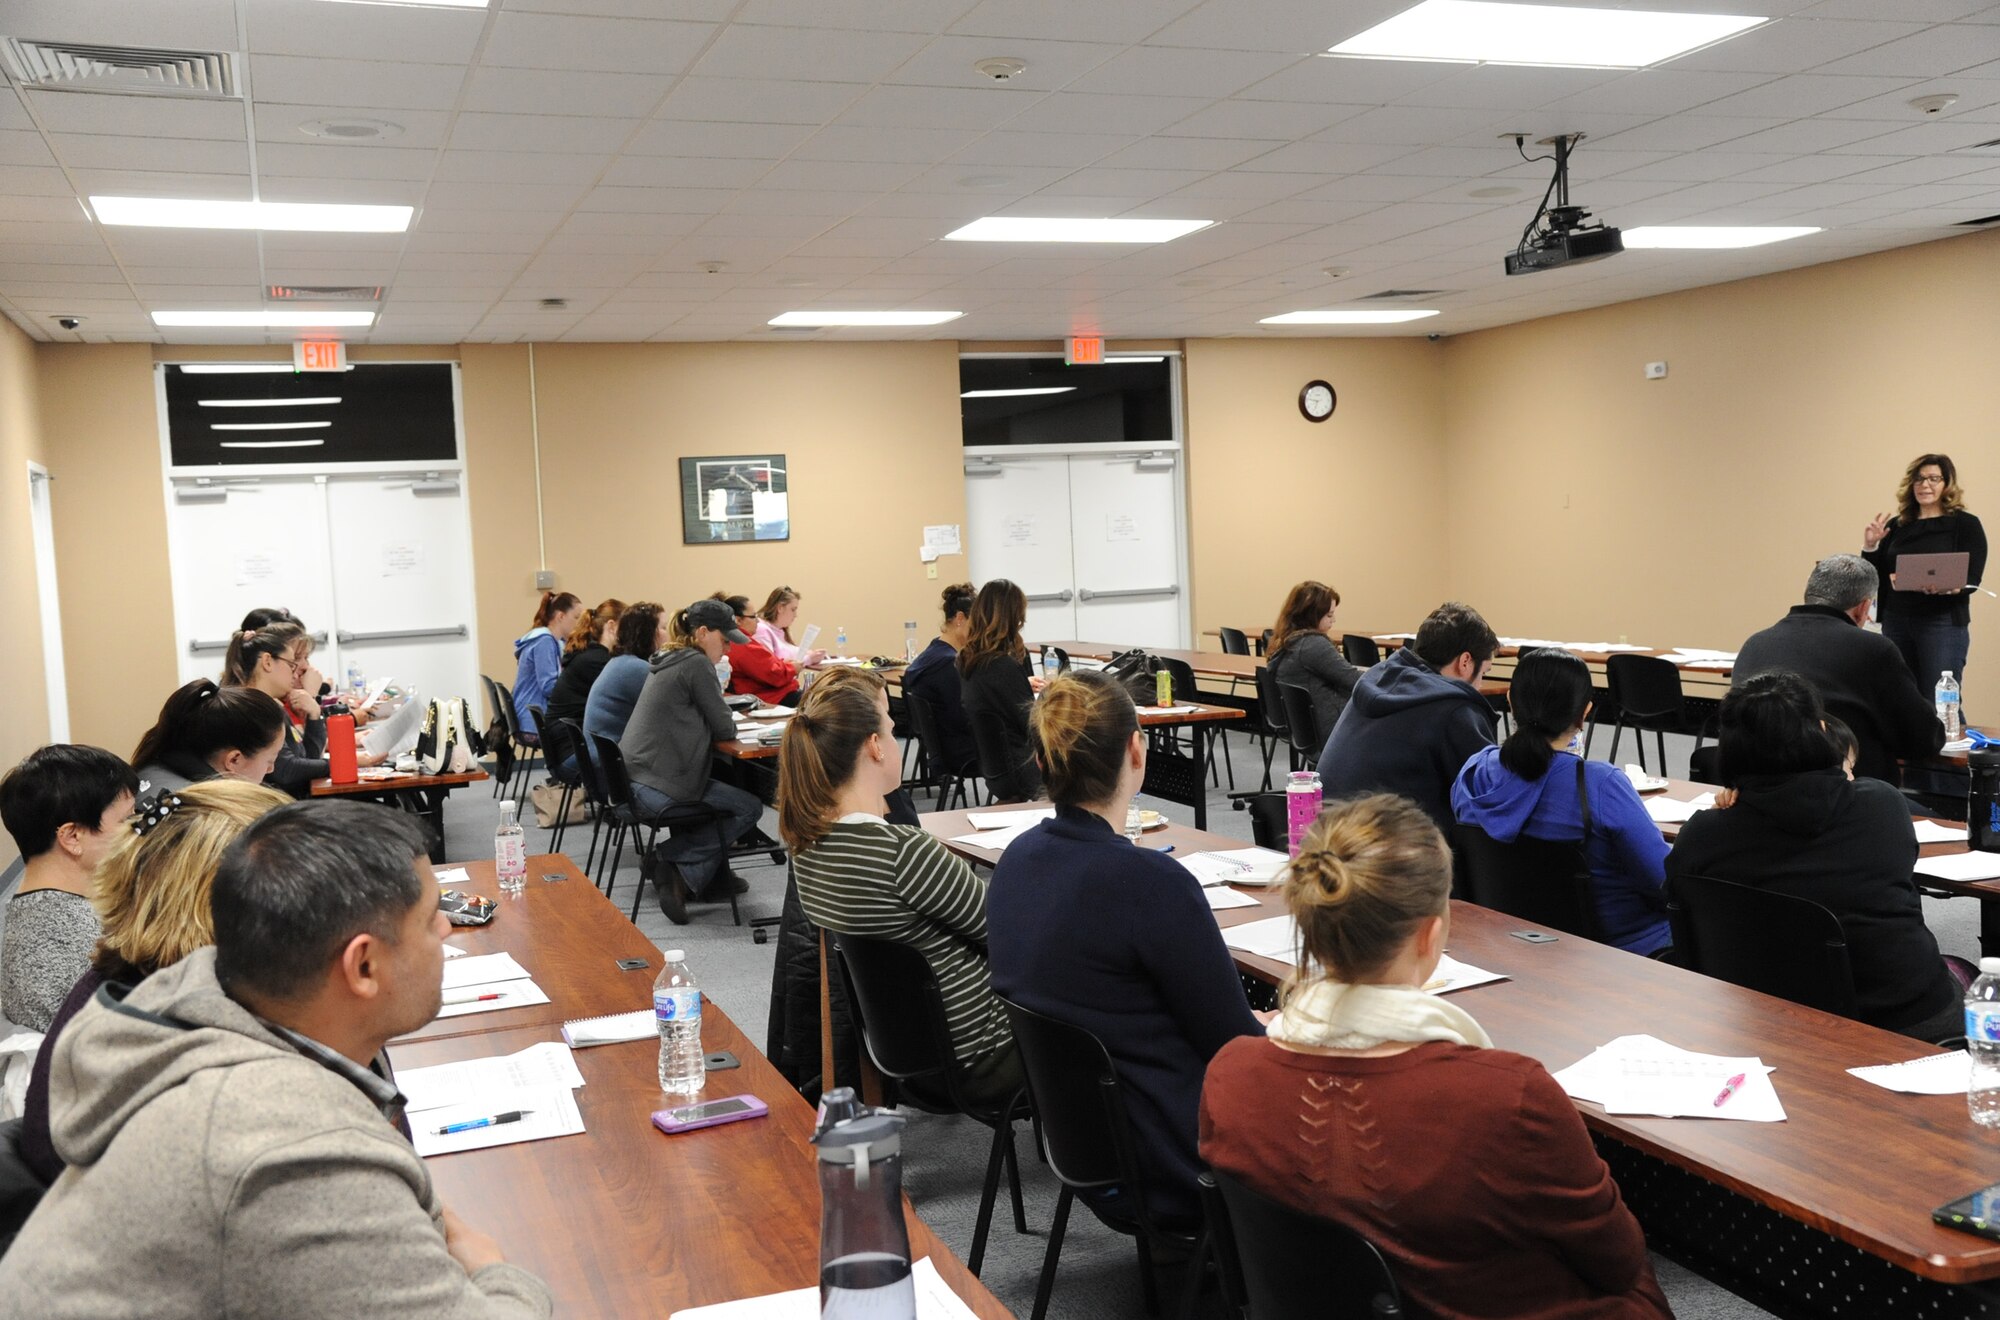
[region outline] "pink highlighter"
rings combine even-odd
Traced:
[[[768,1113],[767,1105],[753,1095],[746,1094],[718,1100],[657,1111],[652,1114],[652,1123],[664,1133],[675,1134],[747,1119],[763,1117]]]

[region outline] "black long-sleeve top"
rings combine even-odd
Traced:
[[[1963,552],[1969,555],[1967,582],[1975,587],[1982,582],[1987,555],[1987,541],[1979,518],[1964,511],[1906,522],[1899,516],[1890,520],[1886,534],[1876,549],[1862,554],[1877,570],[1880,580],[1877,613],[1883,620],[1902,619],[1916,620],[1946,617],[1959,626],[1969,626],[1969,591],[1939,595],[1893,588],[1890,581],[1898,556],[1909,554],[1934,554]]]
[[[1006,765],[981,767],[990,789],[1002,801],[1026,801],[1041,795],[1042,779],[1028,736],[1028,712],[1035,698],[1024,662],[1002,655],[988,658],[967,671],[961,670],[963,708],[969,722],[977,722],[985,712],[997,716],[1004,733]]]

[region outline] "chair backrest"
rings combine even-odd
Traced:
[[[1288,716],[1278,683],[1268,665],[1259,667],[1255,672],[1254,680],[1263,725],[1278,735],[1287,735],[1289,728]]]
[[[587,800],[603,802],[606,796],[602,774],[598,767],[591,746],[592,738],[585,734],[579,722],[572,720],[558,720],[553,723],[561,726],[577,764],[580,784]]]
[[[882,1074],[900,1080],[931,1076],[948,1077],[956,1061],[941,993],[933,970],[920,951],[909,945],[828,931],[850,991],[860,1011],[862,1036],[870,1056]]]
[[[1224,1298],[1247,1308],[1253,1318],[1310,1316],[1333,1320],[1391,1320],[1404,1314],[1399,1288],[1385,1259],[1371,1242],[1346,1227],[1268,1199],[1225,1172],[1212,1170],[1201,1176],[1201,1191],[1210,1237],[1220,1263]]]
[[[1230,655],[1247,656],[1251,654],[1248,637],[1243,630],[1222,625],[1218,631],[1223,652]]]
[[[1281,682],[1276,684],[1284,713],[1287,735],[1294,750],[1310,764],[1315,761],[1325,744],[1325,736],[1317,727],[1317,717],[1311,693],[1302,687]]]
[[[1167,670],[1170,677],[1174,702],[1191,702],[1200,700],[1193,670],[1189,663],[1168,657],[1155,657],[1159,666]]]
[[[46,1190],[20,1152],[20,1136],[25,1120],[17,1117],[0,1122],[0,1255],[4,1255],[23,1225],[35,1209]]]
[[[1718,744],[1695,749],[1690,756],[1690,779],[1697,782],[1712,784],[1721,784],[1720,756],[1721,750]]]
[[[1122,1090],[1108,1051],[1093,1033],[1024,1007],[1002,996],[1000,1001],[1008,1014],[1036,1113],[1040,1116],[1042,1141],[1052,1172],[1068,1187],[1078,1190],[1124,1185],[1143,1214],[1144,1192]]]
[[[1606,659],[1607,690],[1618,710],[1628,717],[1653,718],[1680,714],[1685,706],[1680,672],[1677,666],[1662,658],[1629,654],[1614,654]]]
[[[1286,794],[1282,792],[1266,792],[1244,799],[1252,823],[1253,841],[1257,846],[1281,852],[1287,851],[1289,844],[1289,821]]]
[[[1852,969],[1843,927],[1834,912],[1813,900],[1729,881],[1689,875],[1674,878],[1667,894],[1677,960],[1699,973],[1837,1015],[1854,1017],[1857,1009]]]
[[[486,691],[492,719],[499,721],[504,731],[511,737],[514,728],[512,707],[502,699],[503,687],[492,677],[482,674],[481,679]]]
[[[1472,903],[1583,938],[1602,940],[1603,936],[1594,901],[1592,881],[1580,841],[1551,841],[1521,837],[1510,843],[1498,842],[1478,826],[1461,823],[1454,827],[1454,847],[1464,866],[1466,895]]]
[[[521,724],[511,689],[506,685],[490,679],[493,684],[494,694],[504,730],[510,738],[519,741]]]
[[[564,781],[556,769],[560,763],[573,758],[574,750],[565,721],[550,721],[542,707],[530,707],[538,728],[541,732],[544,755],[544,763],[551,779],[558,782],[573,783],[573,779]]]
[[[616,741],[602,735],[588,735],[592,745],[592,755],[604,793],[605,806],[615,810],[626,808],[631,804],[631,783],[627,767],[620,748]]]
[[[1350,664],[1360,667],[1372,666],[1380,661],[1381,657],[1380,647],[1371,636],[1358,634],[1343,634],[1341,648],[1344,656]]]
[[[904,700],[914,726],[916,740],[921,750],[929,783],[944,783],[958,768],[948,766],[944,758],[944,745],[938,726],[936,709],[931,702],[916,693],[906,691]]]

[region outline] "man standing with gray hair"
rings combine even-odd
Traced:
[[[1762,674],[1784,670],[1801,675],[1816,687],[1828,713],[1846,722],[1860,747],[1854,774],[1900,783],[1898,760],[1915,760],[1937,754],[1944,741],[1944,731],[1932,704],[1893,642],[1864,628],[1879,587],[1876,569],[1858,555],[1837,554],[1818,561],[1808,578],[1802,602],[1774,625],[1753,635],[1742,645],[1731,682],[1740,683]]]

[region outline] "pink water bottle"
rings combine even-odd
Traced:
[[[1315,771],[1302,770],[1289,772],[1286,790],[1289,854],[1294,857],[1298,855],[1303,837],[1318,817],[1322,803],[1322,785],[1319,777]]]

